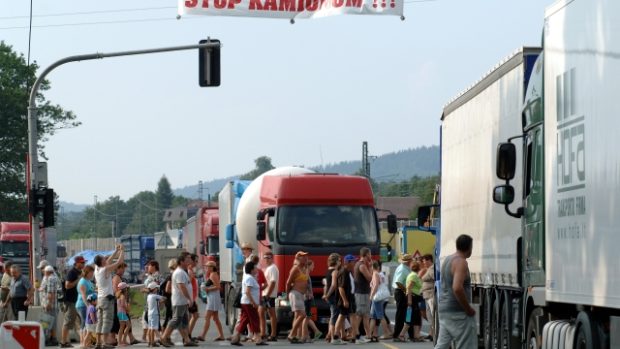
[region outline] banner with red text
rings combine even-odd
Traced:
[[[402,16],[404,0],[178,0],[178,15],[208,15],[231,16],[258,17],[295,19],[300,18],[314,18],[346,14],[381,15],[391,15]]]

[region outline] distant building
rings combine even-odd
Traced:
[[[377,213],[379,221],[387,221],[387,215],[391,212],[397,216],[397,220],[409,220],[413,216],[415,216],[417,209],[421,204],[420,197],[378,197],[376,201],[376,207],[379,209],[388,211],[378,211]]]

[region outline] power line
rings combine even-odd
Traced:
[[[176,20],[176,18],[171,18],[167,17],[167,18],[138,19],[123,20],[107,21],[85,22],[67,23],[58,24],[38,25],[33,26],[33,28],[63,27],[76,26],[88,25],[109,24],[137,23],[147,22],[170,21]],[[26,26],[10,26],[8,27],[0,27],[0,30],[5,30],[22,29],[29,28]],[[192,19],[197,17],[184,18],[187,19]]]
[[[155,10],[174,9],[178,8],[174,6],[165,6],[163,7],[157,7],[137,8],[121,9],[105,10],[93,11],[73,12],[57,13],[37,15],[33,17],[54,17],[69,16],[84,15],[103,14],[114,13],[133,12],[150,11]],[[16,19],[29,18],[29,16],[21,15],[23,16],[8,16],[0,17],[0,20],[9,20]]]

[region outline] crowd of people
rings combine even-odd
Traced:
[[[15,319],[21,311],[27,313],[29,305],[33,303],[36,291],[44,311],[40,321],[45,324],[46,345],[70,348],[69,333],[78,325],[81,348],[109,349],[146,342],[149,347],[172,346],[171,334],[175,329],[180,333],[184,346],[193,347],[205,340],[212,321],[217,331],[214,342],[229,340],[231,345],[240,346],[246,341],[262,346],[278,339],[276,299],[283,291],[288,299],[293,317],[287,340],[292,344],[309,343],[323,338],[332,344],[376,342],[389,339],[398,342],[432,340],[435,333],[433,326],[435,304],[433,255],[425,255],[418,259],[404,253],[390,281],[368,248],[362,247],[358,256],[333,253],[327,257],[327,271],[323,279],[323,300],[329,304],[330,316],[326,333],[321,332],[315,323],[317,310],[311,275],[315,264],[307,252],[300,251],[295,254],[294,264],[286,276],[283,290],[278,289],[280,272],[273,260],[273,253],[267,250],[259,258],[250,244],[244,243],[241,247],[244,259],[242,280],[237,301],[241,315],[230,338],[226,338],[219,317],[222,306],[220,279],[217,263],[211,261],[207,263],[204,281],[200,285],[196,274],[197,256],[184,252],[168,263],[170,274],[165,277],[160,273],[158,261],[149,261],[145,267],[144,285],[131,286],[122,279],[127,266],[124,262],[124,251],[120,244],[110,256],[96,256],[92,265],[87,265],[83,257],[75,256],[72,267],[61,279],[53,267],[43,260],[39,266],[43,276],[40,286],[33,287],[17,265],[7,262],[0,283],[0,321]],[[131,318],[131,290],[143,294],[145,302],[141,317],[143,332],[141,341],[135,338]],[[199,313],[197,300],[200,289],[204,292],[206,301],[204,326],[200,331],[195,329]],[[393,326],[385,311],[393,292],[395,303],[395,321]],[[64,314],[61,333],[55,334],[56,320],[60,311]],[[426,337],[421,334],[422,318],[431,324],[430,332]]]

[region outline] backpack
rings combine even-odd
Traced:
[[[168,275],[161,283],[159,287],[159,295],[164,296],[166,296],[166,292],[165,291],[167,283],[171,281],[171,275]]]

